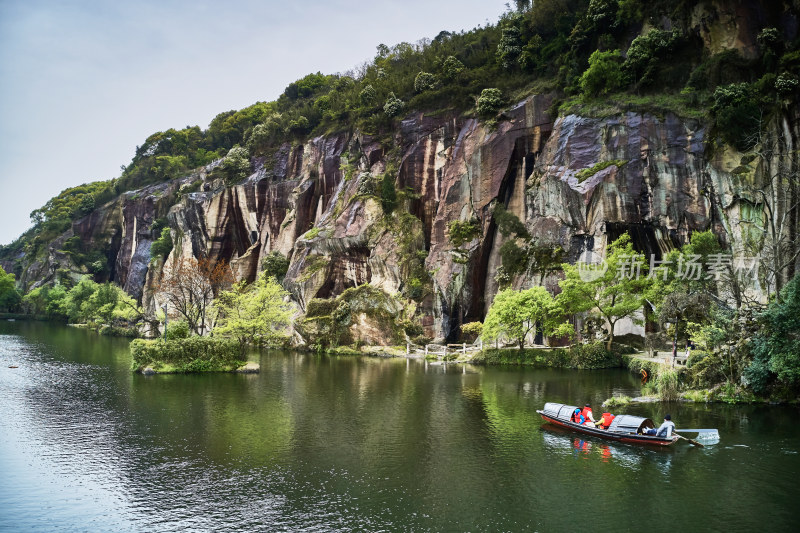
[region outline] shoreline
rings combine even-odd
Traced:
[[[446,361],[440,357],[427,359],[434,365],[467,364],[478,366],[508,366],[542,368],[560,368],[568,370],[600,370],[614,368],[627,370],[634,374],[638,373],[636,368],[631,368],[631,360],[639,360],[648,368],[658,367],[682,372],[686,370],[686,366],[681,364],[673,365],[671,361],[648,357],[647,352],[641,351],[623,354],[613,354],[621,360],[617,365],[592,368],[583,368],[572,366],[560,366],[544,364],[538,361],[503,362],[480,360],[485,351],[497,350],[491,348]],[[723,394],[719,397],[714,397],[718,388],[722,387],[721,384],[711,389],[691,389],[679,392],[678,398],[671,400],[663,400],[656,395],[642,394],[633,398],[628,398],[621,404],[616,403],[611,407],[631,403],[664,403],[675,402],[700,404],[705,403],[723,403],[733,405],[753,404],[774,405],[800,405],[800,398],[779,400],[757,397],[753,395],[741,398],[730,397]],[[407,353],[406,349],[400,346],[362,346],[358,350],[351,348],[329,350],[324,353],[330,356],[362,356],[384,358],[426,359],[424,355],[416,353]],[[534,347],[521,350],[525,352],[534,351],[550,352],[558,348],[546,347]],[[516,348],[504,348],[496,351],[520,351]],[[613,399],[609,397],[604,404]]]
[[[646,368],[651,375],[655,369],[666,369],[680,373],[686,372],[687,366],[679,364],[673,366],[672,361],[661,358],[650,358],[646,351],[632,350],[627,353],[612,353],[611,358],[601,364],[583,365],[557,357],[559,353],[569,353],[570,347],[557,348],[538,346],[523,349],[513,348],[490,348],[479,351],[470,350],[465,353],[461,349],[451,348],[446,357],[441,353],[429,352],[427,358],[417,347],[403,346],[364,345],[357,348],[348,346],[318,352],[308,346],[283,348],[309,353],[322,353],[329,356],[363,356],[379,358],[393,358],[423,360],[427,359],[432,365],[465,364],[480,366],[509,366],[539,368],[557,368],[573,370],[599,370],[611,368],[625,369],[635,374]],[[770,398],[758,397],[744,390],[732,389],[724,384],[718,384],[711,388],[676,391],[677,396],[672,399],[662,399],[655,395],[642,390],[639,395],[622,403],[610,397],[606,401],[613,400],[612,407],[626,403],[674,402],[779,405],[800,405],[800,398]],[[154,362],[131,369],[142,375],[202,373],[213,372],[247,374],[260,372],[260,364],[252,362],[241,365],[212,368],[190,368],[159,362]],[[18,315],[10,321],[55,322],[51,320],[42,320],[30,315],[22,317]],[[77,324],[78,329],[92,329]],[[497,357],[486,358],[487,353]]]
[[[167,363],[154,364],[136,368],[134,372],[145,376],[173,374],[192,374],[215,373],[227,373],[250,374],[260,373],[260,363],[251,362],[235,367],[219,368],[203,370],[184,370]],[[159,368],[153,368],[154,366]]]

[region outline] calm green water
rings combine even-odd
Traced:
[[[636,394],[638,378],[624,371],[571,372],[428,365],[420,361],[320,357],[287,353],[262,354],[260,375],[142,376],[131,373],[126,341],[52,325],[2,322],[0,326],[0,530],[155,531],[215,530],[422,531],[631,531],[648,521],[651,531],[790,531],[797,525],[800,422],[798,408],[755,406],[642,405],[624,412],[660,418],[667,407],[680,427],[719,427],[721,443],[701,449],[678,445],[668,450],[646,449],[545,430],[535,411],[547,401],[598,402],[614,393]]]

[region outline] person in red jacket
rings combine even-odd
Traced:
[[[589,403],[586,403],[584,407],[581,412],[584,418],[586,425],[590,425],[594,426],[595,422],[593,416],[591,407]]]
[[[585,419],[582,414],[580,409],[576,408],[572,416],[571,421],[581,425],[583,425],[585,421]]]
[[[612,413],[603,413],[600,419],[595,423],[596,427],[602,428],[607,430],[611,424],[611,423],[615,417]]]

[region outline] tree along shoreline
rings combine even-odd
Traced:
[[[69,322],[67,318],[56,317],[40,314],[14,313],[0,313],[0,321],[25,322],[43,322],[67,326],[79,329],[83,329],[94,332],[100,335],[125,338],[141,338],[141,333],[137,327],[133,326],[116,325],[110,324],[76,323]]]
[[[799,404],[800,397],[761,396],[753,393],[743,387],[723,383],[707,388],[693,388],[692,368],[705,358],[704,352],[693,352],[685,366],[673,367],[668,364],[637,357],[637,350],[621,344],[608,352],[605,342],[597,341],[564,347],[526,348],[488,348],[467,356],[460,356],[455,352],[442,360],[443,364],[469,364],[485,366],[519,366],[576,370],[628,369],[635,374],[648,375],[643,381],[640,397],[649,401],[741,404],[746,403]],[[210,337],[192,336],[183,338],[163,339],[135,339],[131,341],[132,370],[143,375],[216,372],[231,373],[260,373],[260,364],[248,360],[244,353],[246,347],[258,347],[233,340]],[[314,346],[278,346],[267,347],[335,357],[424,358],[418,355],[408,355],[403,346],[363,345],[357,348],[346,346],[321,350]],[[52,317],[20,313],[0,313],[0,319],[52,323],[90,330],[103,335],[115,335],[88,324],[70,324]],[[643,400],[626,397],[611,397],[603,403],[609,408]],[[430,361],[438,361],[439,357],[432,353],[426,358]]]
[[[605,271],[582,273],[576,265],[562,264],[561,292],[554,295],[541,286],[520,290],[506,288],[497,293],[483,322],[461,323],[461,341],[473,342],[478,335],[484,343],[515,342],[520,350],[485,350],[471,362],[491,364],[522,364],[566,368],[603,368],[623,366],[621,338],[613,336],[614,326],[624,318],[640,324],[650,320],[655,331],[644,338],[645,347],[695,345],[684,371],[659,369],[649,373],[651,392],[667,400],[676,399],[689,390],[695,399],[724,401],[795,400],[800,394],[800,277],[793,278],[769,303],[750,302],[734,308],[728,291],[742,288],[730,272],[688,276],[685,265],[703,266],[702,257],[719,257],[723,251],[712,232],[693,233],[689,244],[671,252],[651,277],[643,256],[636,253],[626,233],[606,246]],[[173,262],[163,288],[171,313],[164,341],[189,338],[182,344],[161,346],[164,353],[175,353],[176,361],[155,356],[141,364],[159,362],[175,371],[232,370],[234,358],[221,367],[213,350],[228,350],[205,338],[226,339],[243,354],[246,346],[287,344],[299,334],[309,350],[361,353],[363,344],[430,342],[429,333],[414,316],[416,307],[409,301],[367,284],[349,288],[335,298],[309,300],[305,310],[298,309],[271,269],[265,269],[253,283],[232,284],[229,265],[190,260]],[[85,325],[106,334],[136,334],[146,322],[153,333],[166,318],[158,309],[149,315],[122,289],[110,283],[99,284],[84,276],[69,288],[59,284],[34,289],[22,298],[23,310]],[[545,351],[525,350],[527,340],[540,334],[548,340],[577,343],[568,348],[550,348]],[[640,274],[623,275],[634,261],[642,268]],[[203,352],[203,357],[185,355],[184,344],[193,346],[189,353]]]

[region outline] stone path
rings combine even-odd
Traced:
[[[673,356],[671,351],[656,351],[654,357],[650,357],[648,352],[639,352],[633,355],[638,358],[652,362],[656,362],[673,366]],[[674,366],[685,366],[687,359],[685,351],[679,351],[675,360]]]

